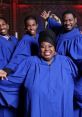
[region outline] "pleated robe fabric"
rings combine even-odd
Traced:
[[[68,58],[64,56],[58,55],[56,55],[53,59],[51,64],[50,65],[45,61],[44,60],[37,57],[32,57],[28,60],[27,64],[28,68],[26,77],[24,85],[25,87],[26,100],[25,105],[26,103],[25,117],[72,117],[74,116],[73,109],[73,102],[74,84],[74,80],[76,79],[77,75],[77,68],[73,62]]]
[[[49,28],[53,28],[52,29],[56,27],[54,26],[58,27],[59,31],[57,36],[56,45],[57,45],[56,47],[56,51],[60,54],[68,56],[74,61],[77,66],[79,70],[80,79],[78,79],[75,85],[75,95],[76,97],[78,102],[76,103],[78,103],[80,107],[78,108],[82,108],[82,100],[81,102],[82,98],[82,73],[81,75],[82,69],[82,34],[80,34],[80,32],[78,28],[74,28],[70,31],[65,33],[63,29],[61,28],[63,27],[59,25],[61,24],[57,25],[56,21],[55,21],[51,19],[49,19],[49,24],[51,27]],[[82,112],[79,112],[77,108],[77,110],[73,112],[75,113],[74,117],[82,117],[82,113],[81,115]],[[82,111],[81,109],[80,111]]]
[[[38,38],[39,34],[36,34],[36,37],[32,37],[31,35],[27,34],[25,34],[19,43],[15,51],[11,60],[7,66],[5,67],[8,68],[13,69],[11,70],[15,72],[18,65],[25,59],[29,56],[39,55],[38,54]]]
[[[3,69],[9,62],[11,58],[18,43],[18,39],[13,36],[10,36],[10,38],[8,40],[4,38],[4,37],[0,35],[0,69]],[[14,117],[15,114],[14,113],[15,111],[12,109],[9,110],[7,103],[5,101],[2,95],[2,89],[0,88],[0,116],[1,117]],[[1,87],[2,83],[2,80],[0,80],[0,87]],[[6,103],[4,106],[2,103],[1,102],[2,102]],[[4,85],[3,83],[3,87],[6,87]],[[12,112],[13,112],[13,116],[12,116]],[[6,95],[5,96],[7,99]],[[4,80],[3,82],[5,82]],[[11,98],[10,100],[12,100]],[[4,101],[1,101],[2,100]]]
[[[2,69],[8,64],[15,49],[18,41],[14,36],[10,36],[9,40],[6,39],[0,35],[0,69]]]
[[[13,117],[13,116],[17,116],[17,112],[14,111],[17,110],[15,111],[17,111],[19,103],[20,98],[19,95],[20,97],[19,91],[20,93],[20,88],[22,84],[23,80],[22,78],[18,79],[19,76],[17,76],[21,73],[18,73],[18,75],[14,76],[18,71],[17,70],[18,66],[20,66],[21,62],[29,56],[33,55],[38,54],[38,33],[35,38],[29,35],[24,35],[23,39],[20,41],[15,51],[11,60],[8,65],[4,66],[4,68],[10,68],[13,72],[13,76],[11,73],[9,77],[8,75],[8,81],[0,81],[1,93],[1,105],[7,108],[4,108],[4,111],[2,108],[3,113],[3,117],[7,116],[7,114],[4,115],[4,112],[7,111],[6,113],[8,113],[8,116]],[[15,110],[12,111],[11,112],[11,108],[10,107],[16,108],[15,109]],[[20,116],[22,116],[21,113]],[[21,109],[20,111],[22,111]],[[13,80],[10,80],[11,79]]]
[[[19,117],[17,116],[18,114],[19,99],[19,97],[20,89],[25,77],[26,71],[27,65],[26,67],[26,62],[24,61],[20,64],[22,65],[19,65],[15,73],[13,73],[8,76],[7,75],[8,80],[0,80],[0,117]],[[21,114],[20,116],[22,117]]]

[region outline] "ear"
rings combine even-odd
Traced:
[[[38,25],[37,23],[37,27],[38,29]]]
[[[7,24],[7,28],[9,31],[9,24]]]
[[[75,22],[77,25],[77,18],[75,18]]]

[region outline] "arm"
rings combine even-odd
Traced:
[[[30,48],[29,40],[28,37],[24,37],[19,43],[12,57],[12,58],[7,66],[1,71],[3,73],[0,73],[1,76],[4,72],[4,75],[2,77],[5,75],[7,76],[8,75],[11,73],[15,72],[17,68],[18,65],[22,63],[21,62],[29,56],[31,55]]]
[[[44,11],[41,13],[41,17],[46,21],[48,21],[48,27],[52,29],[53,28],[60,28],[61,26],[61,21],[55,14],[51,14],[50,16],[51,11],[46,12],[48,11]]]

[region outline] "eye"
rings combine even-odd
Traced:
[[[49,48],[52,48],[54,46],[50,45],[49,44]]]
[[[45,48],[45,46],[43,45],[39,46],[42,48]]]

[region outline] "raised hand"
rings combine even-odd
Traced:
[[[41,17],[45,20],[47,20],[50,15],[51,11],[48,11],[48,12],[44,10],[41,14]]]

